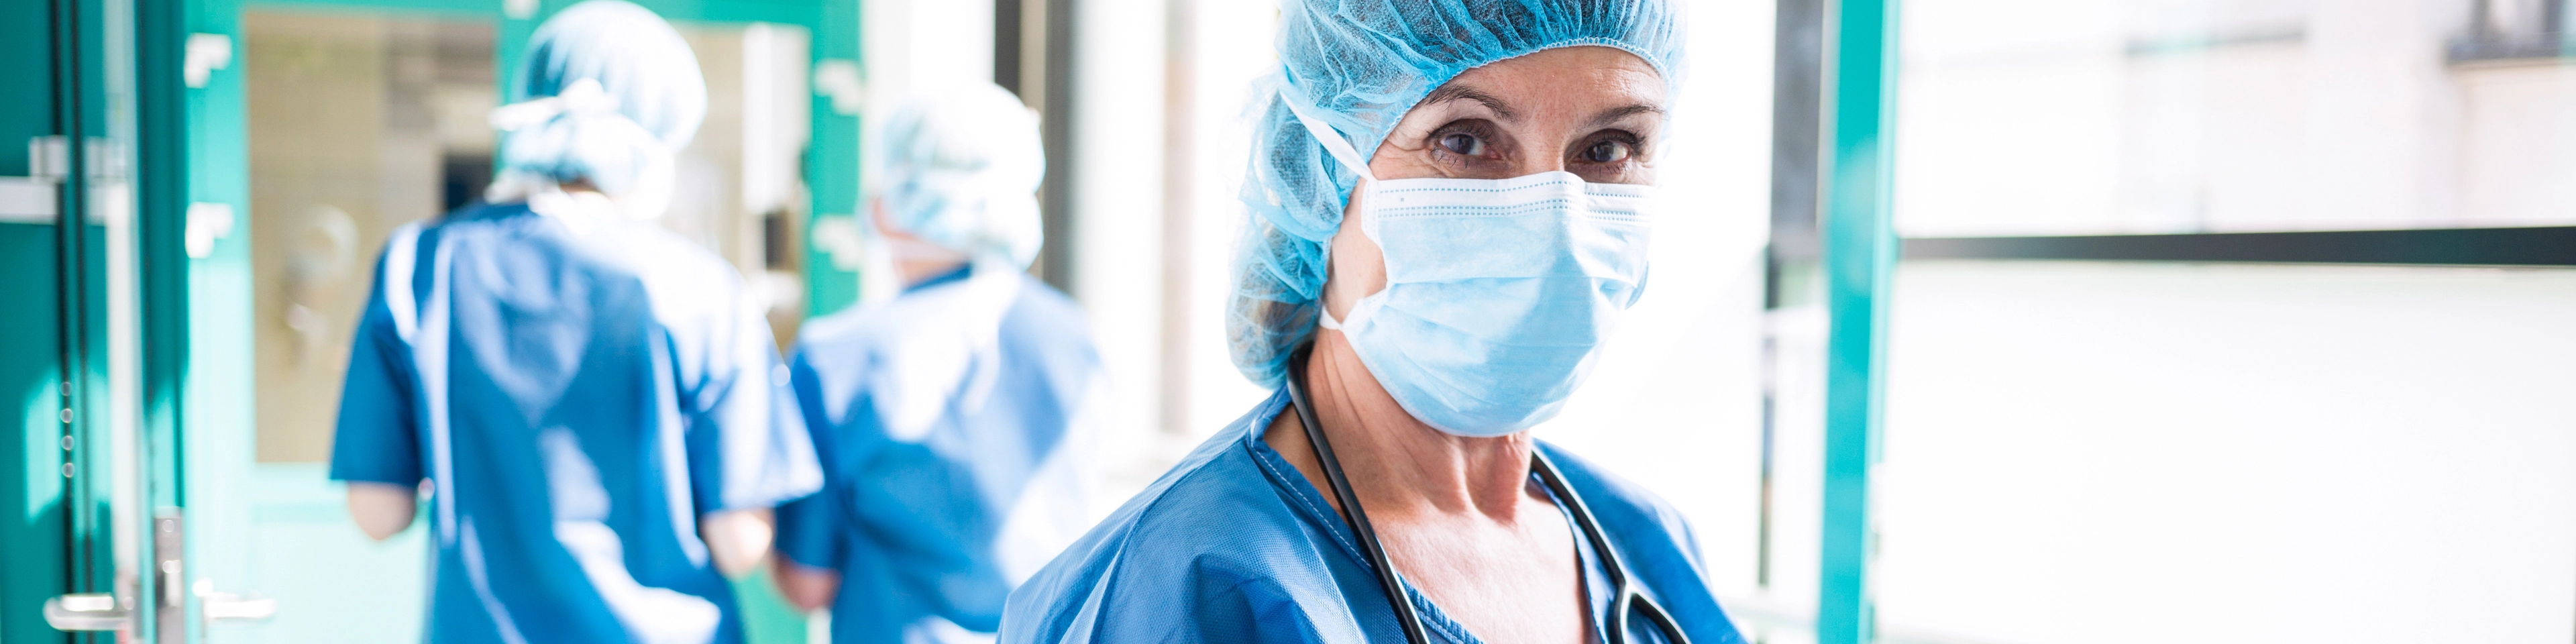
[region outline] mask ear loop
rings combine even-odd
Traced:
[[[1321,143],[1326,150],[1344,166],[1372,184],[1377,181],[1369,169],[1365,158],[1345,139],[1316,113],[1319,109],[1307,101],[1300,90],[1285,80],[1284,76],[1278,84],[1280,98],[1311,135]]]
[[[1320,143],[1330,155],[1369,184],[1374,185],[1378,180],[1369,169],[1363,156],[1345,139],[1316,113],[1320,109],[1313,106],[1283,73],[1277,82],[1279,97],[1310,135]],[[1317,301],[1319,327],[1340,331],[1344,325]]]

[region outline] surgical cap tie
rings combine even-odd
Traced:
[[[618,99],[608,94],[596,79],[585,78],[573,82],[557,95],[538,98],[495,108],[488,117],[491,126],[503,132],[516,132],[565,116],[580,118],[613,117],[633,123],[617,113]]]

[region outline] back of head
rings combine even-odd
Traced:
[[[1266,386],[1278,385],[1291,352],[1311,336],[1326,275],[1325,245],[1341,224],[1344,205],[1360,177],[1335,161],[1292,113],[1292,101],[1344,136],[1363,156],[1372,153],[1421,99],[1462,72],[1494,62],[1549,49],[1578,46],[1607,46],[1632,53],[1662,73],[1667,86],[1679,85],[1682,37],[1680,16],[1670,0],[1281,0],[1277,49],[1282,65],[1272,93],[1256,100],[1251,165],[1240,197],[1250,213],[1236,260],[1235,290],[1226,321],[1233,360],[1244,375]]]
[[[553,15],[534,32],[512,94],[513,104],[495,112],[495,125],[511,132],[500,159],[505,182],[514,173],[524,178],[561,184],[582,181],[610,195],[626,195],[649,183],[666,182],[670,156],[689,143],[705,114],[707,103],[704,80],[693,52],[675,28],[650,11],[624,0],[586,0]]]
[[[886,226],[977,259],[1006,261],[1023,268],[1033,261],[1044,239],[1035,194],[1045,170],[1037,116],[1014,95],[990,83],[972,83],[919,92],[898,100],[875,120],[875,135],[867,138],[868,188],[881,204]]]

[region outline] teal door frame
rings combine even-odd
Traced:
[[[222,573],[238,580],[239,570],[223,570],[222,556],[248,547],[246,495],[255,431],[251,248],[247,232],[251,216],[246,107],[240,64],[213,64],[239,58],[244,9],[358,10],[453,19],[487,19],[496,22],[498,76],[505,90],[534,26],[572,0],[531,1],[526,15],[509,15],[510,0],[134,0],[141,95],[139,122],[140,299],[143,303],[143,419],[152,480],[174,483],[153,487],[148,504],[171,509],[185,522],[185,561],[182,584],[194,588]],[[858,0],[638,0],[674,21],[728,23],[766,22],[806,28],[815,70],[834,60],[858,70],[860,19]],[[832,98],[816,94],[805,168],[808,226],[826,217],[848,217],[857,210],[858,116],[836,110]],[[856,301],[857,277],[822,259],[809,243],[805,263],[809,310],[821,314]],[[161,619],[185,625],[171,641],[207,641],[199,602],[190,598],[182,610]],[[147,578],[142,596],[157,596]],[[202,239],[188,240],[192,222]],[[190,250],[188,241],[209,242]]]
[[[119,541],[120,514],[134,509],[112,502],[137,469],[119,467],[117,452],[116,424],[141,405],[120,409],[115,382],[131,367],[110,362],[116,346],[142,335],[110,324],[137,311],[112,302],[144,303],[130,288],[138,285],[131,246],[118,234],[158,224],[132,200],[137,163],[138,54],[136,4],[133,0],[52,0],[0,4],[0,59],[16,63],[0,71],[0,79],[19,91],[0,102],[0,175],[9,176],[11,195],[0,210],[0,295],[11,307],[0,318],[0,389],[18,405],[8,422],[19,424],[0,447],[0,554],[0,640],[12,642],[113,642],[112,632],[55,632],[47,619],[49,601],[68,594],[117,593],[122,564],[147,561],[132,532]],[[138,427],[134,439],[147,439],[152,433]]]
[[[1864,644],[1876,640],[1873,563],[1877,545],[1873,485],[1881,448],[1889,290],[1898,247],[1892,228],[1894,114],[1898,0],[1843,0],[1829,4],[1826,21],[1825,110],[1820,230],[1828,312],[1826,415],[1816,641],[1820,644]]]

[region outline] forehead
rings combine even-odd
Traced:
[[[1641,58],[1625,50],[1604,46],[1579,46],[1550,49],[1491,63],[1464,71],[1427,96],[1421,107],[1455,100],[1469,94],[1479,103],[1499,102],[1497,111],[1526,112],[1588,111],[1596,109],[1634,105],[1662,106],[1667,86],[1657,70]]]

